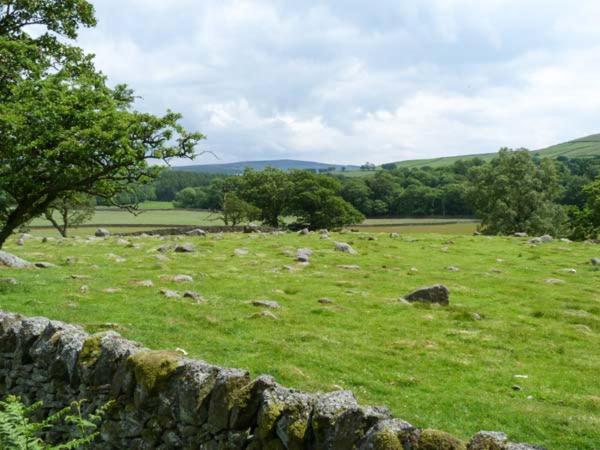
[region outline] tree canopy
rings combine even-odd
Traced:
[[[180,124],[181,115],[169,111],[161,117],[133,110],[134,92],[124,85],[109,87],[106,77],[94,68],[92,58],[77,48],[66,44],[57,37],[76,38],[79,26],[93,26],[95,22],[92,5],[82,0],[62,1],[26,1],[4,2],[0,10],[0,70],[0,189],[3,199],[0,203],[0,247],[14,229],[43,213],[52,203],[78,192],[112,200],[132,183],[147,183],[159,173],[159,167],[149,165],[148,161],[165,160],[175,157],[193,158],[196,144],[205,137],[199,133],[189,133]],[[26,27],[33,24],[45,26],[47,32],[36,38],[30,37]]]

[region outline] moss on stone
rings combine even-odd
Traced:
[[[274,402],[270,403],[267,403],[261,411],[260,423],[258,424],[257,435],[262,439],[266,439],[270,434],[276,422],[280,416],[285,407],[285,404],[281,402]]]
[[[129,357],[128,362],[129,366],[133,369],[135,375],[136,381],[144,386],[147,390],[151,392],[157,387],[167,380],[173,374],[180,364],[180,354],[170,351],[149,351],[135,354]]]
[[[439,430],[429,429],[425,429],[421,434],[418,445],[418,450],[466,450],[466,446],[464,442],[453,436],[448,433]]]
[[[398,437],[395,432],[387,428],[384,428],[375,435],[374,442],[374,450],[402,450],[403,447]]]
[[[293,450],[298,449],[304,448],[305,441],[305,437],[307,433],[308,426],[307,421],[303,419],[299,419],[289,424],[287,432],[289,442],[288,447]]]
[[[87,338],[84,342],[81,350],[79,354],[78,362],[84,367],[90,367],[94,365],[100,357],[101,353],[101,340],[105,333],[99,333],[91,336]]]

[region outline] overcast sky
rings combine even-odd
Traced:
[[[198,163],[291,158],[337,163],[378,163],[409,159],[495,151],[502,146],[538,148],[600,131],[600,3],[596,0],[567,2],[563,0],[325,0],[95,0],[99,27],[81,32],[79,44],[97,55],[97,65],[114,83],[127,82],[142,98],[136,108],[160,114],[168,108],[183,113],[185,126],[208,135],[201,148],[216,152],[220,161],[206,155],[198,159]]]

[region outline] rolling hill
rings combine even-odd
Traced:
[[[195,165],[175,167],[176,170],[209,173],[227,174],[232,175],[240,173],[247,167],[257,170],[261,170],[269,166],[275,168],[286,170],[308,170],[325,171],[335,169],[332,171],[339,172],[346,170],[350,171],[358,169],[358,166],[331,164],[310,161],[290,160],[286,159],[282,160],[246,161],[231,163]]]
[[[531,151],[541,157],[546,157],[557,158],[561,156],[572,158],[600,157],[600,133],[592,135],[555,145],[542,149]],[[434,167],[441,167],[450,165],[457,161],[478,158],[486,160],[494,158],[498,152],[493,153],[475,154],[426,159],[410,160],[396,162],[397,167],[416,168],[427,166]]]

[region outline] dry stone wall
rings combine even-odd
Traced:
[[[310,394],[283,387],[266,375],[251,380],[247,371],[219,367],[186,358],[175,352],[149,350],[112,332],[89,335],[80,327],[37,317],[30,318],[0,311],[0,398],[10,393],[18,395],[26,402],[44,401],[43,413],[48,414],[63,408],[75,400],[86,399],[85,408],[93,410],[109,401],[115,401],[102,422],[100,436],[92,447],[99,449],[277,449],[446,450],[460,449],[481,450],[524,450],[538,448],[522,444],[510,444],[503,433],[479,432],[468,444],[444,432],[417,428],[392,416],[385,408],[360,406],[350,391],[343,391],[321,394]],[[63,439],[68,431],[58,428],[48,433],[47,439]]]

